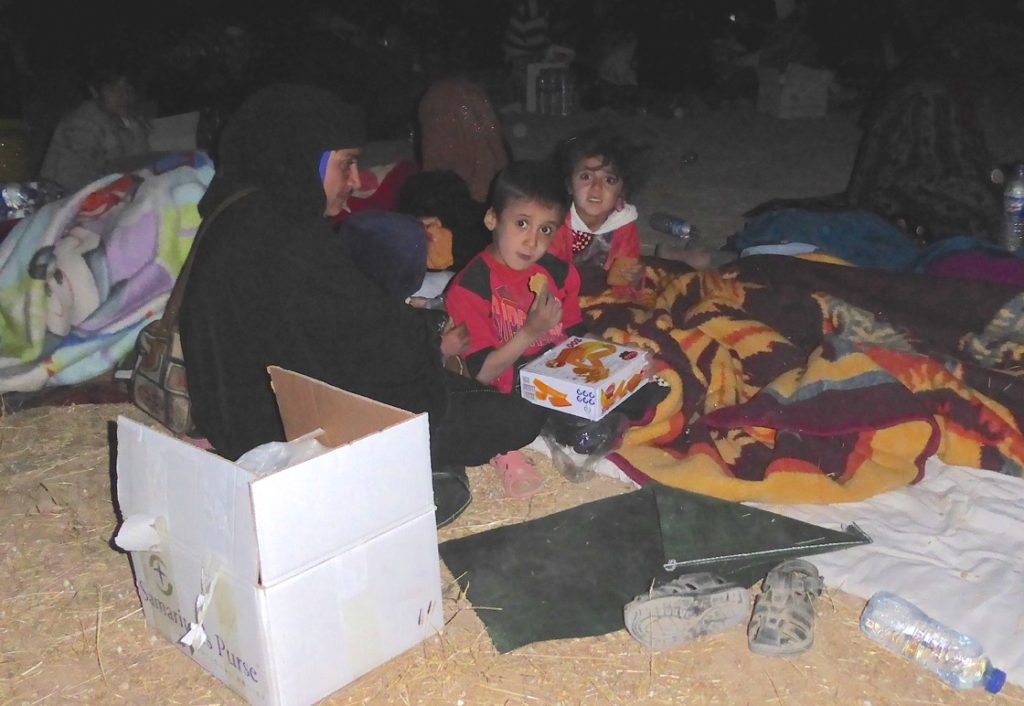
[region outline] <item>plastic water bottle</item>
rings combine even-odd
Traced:
[[[979,642],[948,627],[931,618],[913,604],[894,594],[882,591],[875,594],[864,609],[860,621],[861,630],[865,635],[891,652],[905,656],[936,674],[949,686],[959,689],[983,687],[990,693],[997,693],[1005,684],[1006,674],[993,666],[984,654]]]
[[[552,95],[551,86],[551,75],[549,69],[542,69],[537,73],[536,88],[537,112],[542,115],[550,114],[551,110],[551,99]]]
[[[1017,252],[1024,244],[1024,162],[1016,166],[1005,183],[1002,244],[1005,249],[1011,252]]]
[[[551,106],[550,115],[560,116],[564,115],[563,108],[563,94],[562,90],[563,82],[563,70],[553,67],[550,71]]]
[[[684,241],[689,239],[696,233],[696,229],[687,221],[683,218],[664,213],[659,212],[651,215],[649,219],[649,225],[654,229],[672,236]]]
[[[571,72],[569,68],[564,68],[557,71],[558,79],[558,109],[557,114],[561,116],[566,116],[571,115],[574,109],[574,80]]]

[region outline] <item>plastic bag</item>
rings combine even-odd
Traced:
[[[316,439],[324,433],[323,429],[318,429],[288,442],[269,442],[258,446],[244,453],[235,463],[260,476],[267,475],[326,453],[331,449],[320,442]]]
[[[52,181],[42,180],[29,182],[12,182],[0,183],[0,221],[23,218],[30,215],[47,203],[62,198],[65,194],[64,189]]]
[[[595,464],[620,446],[625,431],[629,425],[629,420],[623,413],[611,412],[601,419],[594,421],[566,414],[552,414],[541,430],[541,436],[548,446],[554,466],[570,482],[579,483],[593,476]]]

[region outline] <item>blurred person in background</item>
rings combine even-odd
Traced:
[[[108,174],[133,168],[150,152],[148,123],[135,111],[135,88],[126,71],[116,67],[103,67],[94,72],[88,84],[90,97],[60,120],[54,132],[42,163],[40,176],[55,182],[69,191],[74,191]]]

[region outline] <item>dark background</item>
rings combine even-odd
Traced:
[[[450,71],[463,71],[484,84],[498,107],[514,100],[505,79],[500,40],[512,6],[512,0],[391,0],[319,2],[304,0],[272,3],[184,0],[162,3],[121,0],[70,3],[46,0],[29,3],[0,0],[0,116],[23,120],[39,153],[60,116],[85,97],[88,76],[95,67],[115,66],[129,69],[151,116],[205,109],[224,117],[253,89],[278,79],[319,83],[367,107],[372,138],[407,135],[417,99],[432,78]],[[839,81],[857,97],[866,97],[896,71],[961,72],[960,78],[1015,75],[1021,79],[1022,1],[1007,0],[809,0],[786,22],[776,21],[774,0],[552,0],[551,39],[575,50],[582,107],[595,109],[615,98],[615,108],[627,110],[647,102],[658,104],[666,94],[701,96],[710,104],[756,93],[755,73],[734,70],[733,59],[760,49],[762,65],[770,60],[783,68],[788,61],[835,70]],[[639,86],[620,95],[603,90],[593,68],[607,48],[628,34],[638,39],[634,59]],[[954,70],[928,55],[929,48],[948,41],[963,41],[970,55]]]

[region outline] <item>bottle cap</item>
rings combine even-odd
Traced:
[[[995,694],[1001,690],[1005,683],[1007,674],[1002,670],[994,668],[989,673],[985,685],[985,690],[990,693]]]

